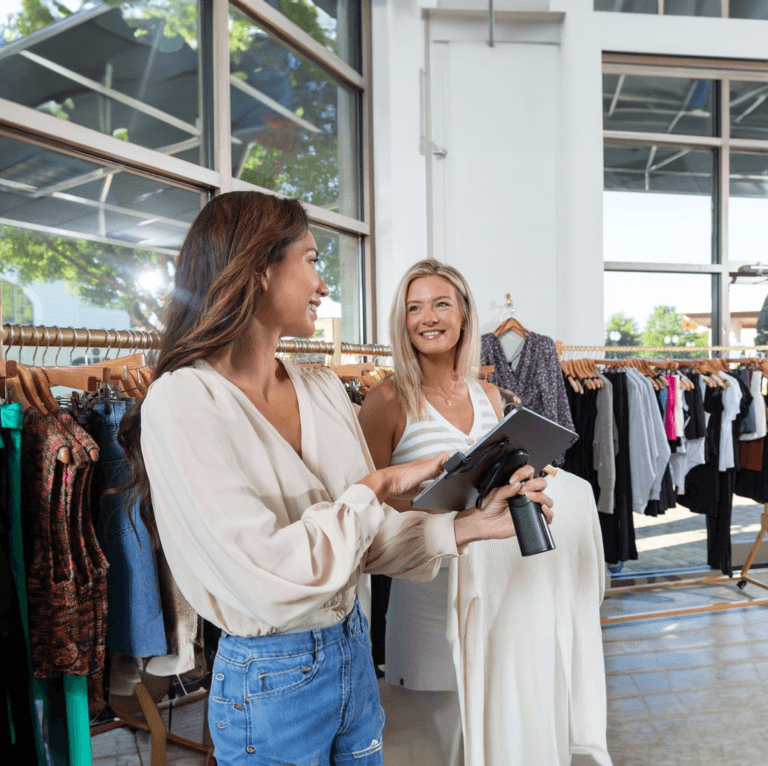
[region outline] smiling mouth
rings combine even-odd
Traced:
[[[420,334],[422,337],[429,340],[434,339],[443,336],[445,331],[428,331]]]
[[[309,305],[309,309],[316,317],[319,308],[317,305],[310,303]]]

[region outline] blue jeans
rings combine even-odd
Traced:
[[[367,620],[357,604],[344,620],[328,628],[250,638],[244,638],[222,633],[214,666],[209,702],[209,726],[215,747],[215,757],[219,766],[250,764],[257,766],[330,766],[349,763],[358,766],[383,766],[382,737],[384,714],[380,704],[377,680],[373,666]]]
[[[140,516],[138,503],[127,509],[124,493],[101,496],[97,530],[99,541],[110,566],[108,573],[108,604],[107,645],[109,650],[137,657],[164,655],[168,653],[158,577],[156,555],[148,530]],[[130,480],[131,473],[124,453],[117,440],[118,427],[127,405],[124,401],[111,403],[111,411],[107,413],[105,403],[97,403],[92,410],[87,429],[99,446],[98,476],[101,490],[124,485]]]

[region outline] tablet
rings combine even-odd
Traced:
[[[524,407],[519,407],[512,410],[465,453],[457,453],[446,462],[443,473],[417,495],[410,504],[416,509],[443,510],[447,511],[462,510],[473,506],[478,496],[476,485],[480,483],[490,466],[500,458],[518,449],[524,449],[530,457],[529,462],[537,472],[550,463],[579,439],[576,433]],[[498,486],[507,481],[515,469],[513,465],[502,470],[493,486]]]

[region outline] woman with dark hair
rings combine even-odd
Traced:
[[[524,469],[482,509],[435,516],[419,512],[397,513],[382,500],[405,493],[438,474],[447,454],[375,471],[361,429],[342,385],[331,370],[300,367],[275,357],[280,337],[312,337],[318,306],[329,290],[315,268],[319,253],[300,202],[254,192],[223,193],[207,204],[195,220],[180,251],[174,290],[167,311],[165,336],[148,394],[124,420],[120,439],[131,463],[144,517],[154,523],[166,557],[182,593],[199,614],[223,629],[210,692],[209,721],[219,766],[249,762],[294,764],[382,764],[382,717],[365,618],[355,598],[358,581],[364,571],[427,580],[436,574],[442,556],[457,556],[470,541],[513,535],[506,502],[532,474]]]

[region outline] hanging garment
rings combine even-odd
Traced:
[[[687,435],[694,432],[698,432],[699,429],[691,429],[690,424],[695,416],[691,413],[694,397],[693,391],[684,391],[685,395],[680,397],[682,412],[682,421],[685,425],[680,438],[680,444],[671,455],[669,465],[673,484],[679,494],[683,494],[685,490],[685,480],[688,473],[694,466],[704,463],[704,436],[694,439],[689,439]],[[700,428],[703,432],[703,420]],[[695,392],[699,393],[697,385]]]
[[[598,390],[585,389],[583,393],[577,393],[569,386],[566,392],[573,419],[579,438],[565,453],[563,464],[565,470],[582,478],[588,482],[593,489],[593,493],[596,499],[600,491],[595,461],[595,454],[594,443],[596,436],[596,426],[598,413],[597,404]]]
[[[606,688],[599,610],[604,588],[604,567],[601,537],[592,489],[588,483],[561,469],[548,480],[547,492],[557,508],[551,528],[557,549],[543,554],[522,558],[516,539],[484,541],[470,544],[468,555],[451,564],[451,607],[448,630],[460,689],[466,766],[501,764],[508,766],[568,766],[572,763],[611,766],[606,741]]]
[[[764,438],[755,443],[762,443],[763,447],[760,469],[756,468],[752,460],[748,466],[746,461],[742,462],[740,470],[736,474],[735,491],[739,496],[749,498],[758,503],[768,503],[768,470],[763,470],[768,464],[768,438]],[[760,396],[760,401],[765,402],[764,398]]]
[[[44,747],[35,700],[41,693],[33,674],[30,645],[27,586],[21,501],[22,475],[21,469],[23,408],[19,403],[0,404],[0,476],[2,495],[2,525],[6,531],[8,564],[13,578],[15,597],[9,596],[10,603],[16,603],[21,629],[21,644],[16,651],[6,656],[14,656],[17,660],[9,665],[6,677],[11,695],[9,701],[14,730],[16,734],[16,744],[7,751],[11,757],[19,756],[18,763],[45,763]]]
[[[667,393],[665,405],[665,430],[668,439],[674,441],[677,437],[676,411],[677,403],[677,381],[672,375],[666,375],[667,387]]]
[[[30,552],[27,579],[33,669],[36,677],[44,678],[62,675],[89,675],[103,668],[105,633],[100,628],[106,625],[106,562],[96,544],[89,509],[85,508],[90,478],[90,461],[86,452],[70,432],[79,427],[72,419],[69,431],[64,430],[55,415],[43,415],[33,408],[27,408],[22,443],[23,492],[22,497],[26,525],[25,536]],[[71,462],[66,464],[59,462],[56,455],[63,446],[70,450]]]
[[[98,401],[90,411],[88,430],[98,445],[100,458],[97,468],[97,494],[99,498],[97,531],[99,540],[110,566],[108,577],[108,596],[109,608],[107,632],[108,650],[137,657],[151,657],[168,653],[158,577],[156,553],[149,531],[139,513],[138,503],[127,508],[125,493],[115,493],[115,489],[126,485],[130,479],[130,470],[124,453],[117,441],[118,428],[130,402],[118,401],[108,403]]]
[[[766,435],[766,410],[765,401],[761,395],[763,375],[761,371],[752,371],[749,385],[751,394],[753,398],[753,409],[755,420],[755,427],[753,431],[741,433],[740,440],[747,441],[764,438]]]
[[[555,343],[550,337],[531,332],[526,337],[514,370],[504,354],[499,339],[492,334],[483,335],[481,339],[482,348],[481,365],[494,366],[491,382],[498,386],[514,391],[520,398],[524,406],[554,421],[567,428],[573,429],[573,423]],[[559,455],[552,465],[561,465],[564,457]]]
[[[750,403],[749,410],[741,425],[740,435],[748,433],[755,433],[757,426],[756,414],[754,402]],[[732,377],[738,377],[750,390],[751,378],[749,369],[743,368],[737,370],[732,373]]]
[[[735,467],[734,434],[733,424],[739,412],[742,399],[742,390],[736,377],[721,372],[721,377],[729,384],[723,394],[723,412],[721,420],[721,435],[719,470],[723,471]]]
[[[599,512],[609,514],[614,512],[615,499],[614,495],[616,480],[616,472],[615,457],[618,450],[618,430],[615,423],[613,404],[613,391],[611,382],[602,373],[597,373],[597,377],[602,381],[603,387],[597,391],[597,413],[593,443],[595,469],[597,473],[598,494],[597,507]]]
[[[614,513],[610,515],[601,513],[598,514],[603,540],[605,561],[611,564],[638,558],[636,543],[632,506],[631,456],[629,440],[629,401],[626,371],[605,372],[612,385],[614,406],[614,420],[617,426],[618,440],[618,450],[615,457],[616,475]]]

